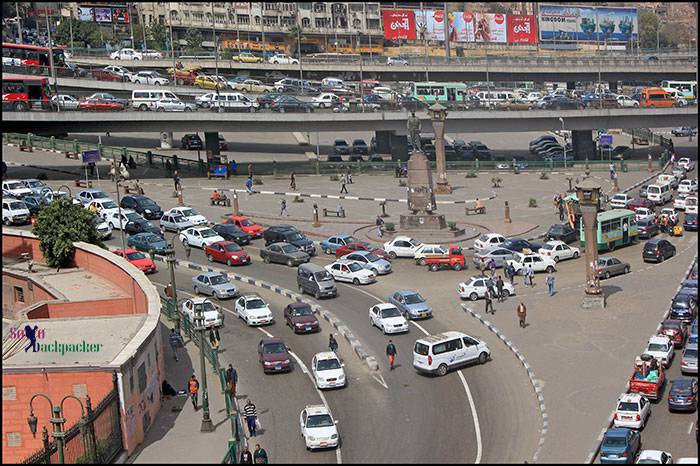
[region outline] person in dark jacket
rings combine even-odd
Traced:
[[[251,452],[249,450],[248,446],[245,446],[240,456],[240,464],[253,464],[253,456]]]
[[[235,399],[236,395],[236,388],[238,377],[236,369],[230,364],[229,365],[225,376],[226,380],[228,389],[231,395],[231,397]]]
[[[268,462],[268,457],[266,451],[258,444],[256,444],[256,448],[253,457],[254,455],[254,462],[257,464],[267,464]]]
[[[337,341],[331,333],[329,336],[329,349],[335,353],[337,352],[338,347],[338,343]]]
[[[390,366],[390,370],[394,370],[394,365],[395,359],[397,352],[397,350],[395,346],[392,341],[390,339],[386,349],[386,354],[387,354]]]

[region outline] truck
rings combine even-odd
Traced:
[[[642,394],[649,399],[655,400],[660,399],[662,389],[665,379],[664,369],[662,364],[658,364],[658,379],[654,381],[645,380],[649,377],[642,377],[641,366],[651,360],[650,356],[643,355],[637,359],[638,361],[637,367],[635,367],[635,371],[629,381],[629,392]]]
[[[451,268],[456,271],[460,271],[462,269],[467,267],[466,259],[462,250],[457,244],[450,244],[448,248],[448,253],[444,255],[425,257],[425,263],[428,267],[430,271],[436,271],[442,268]]]
[[[178,85],[193,85],[197,77],[201,71],[201,67],[197,66],[197,67],[178,69],[172,68],[168,68],[168,76]]]

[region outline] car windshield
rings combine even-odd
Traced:
[[[138,260],[143,259],[147,256],[141,252],[134,252],[130,253],[127,253],[127,258],[130,260]]]
[[[183,223],[188,221],[182,216],[179,215],[177,216],[172,217],[172,221],[175,223]]]
[[[381,258],[373,254],[368,254],[364,257],[370,262],[375,262],[380,260]]]
[[[266,307],[266,306],[265,302],[261,299],[257,298],[258,299],[252,299],[247,301],[246,304],[246,308],[249,309],[260,309]]]
[[[332,418],[327,414],[320,415],[315,415],[309,416],[307,420],[306,427],[313,428],[330,427],[334,425]]]
[[[638,403],[634,402],[620,402],[617,408],[620,411],[638,411]]]
[[[212,285],[218,285],[222,284],[229,283],[229,281],[228,277],[222,274],[218,274],[220,275],[211,276],[210,279]]]
[[[692,386],[690,381],[681,380],[683,381],[674,381],[671,391],[674,395],[679,396],[688,396],[692,395]]]
[[[483,242],[487,242],[489,238],[488,234],[484,234],[479,237],[479,241]]]
[[[255,225],[254,224],[254,223],[248,219],[243,219],[245,220],[241,220],[240,223],[242,226],[246,226],[246,227]]]
[[[283,353],[287,350],[286,349],[284,344],[280,342],[277,342],[273,343],[268,343],[263,346],[263,353],[266,354],[274,354]]]
[[[200,230],[202,237],[207,238],[217,236],[217,233],[214,231],[210,229],[203,229],[205,230]]]
[[[392,307],[392,308],[383,309],[381,312],[381,316],[382,318],[386,318],[397,317],[401,315],[400,311],[396,308]]]
[[[25,209],[26,207],[24,203],[22,202],[16,201],[14,202],[10,202],[9,206],[11,210],[16,210]]]
[[[625,437],[607,437],[606,435],[604,442],[604,446],[611,446],[615,447],[620,446],[625,446],[627,442]]]
[[[302,306],[304,307],[299,307],[293,308],[292,313],[292,315],[296,317],[301,316],[306,316],[313,315],[313,312],[310,307],[306,306]]]
[[[325,360],[320,360],[318,361],[316,369],[319,371],[339,369],[341,368],[341,366],[340,362],[336,359],[323,359]]]
[[[205,303],[194,304],[195,314],[199,308],[203,308],[203,312],[212,312],[216,311],[216,309],[212,303],[208,301],[203,302]]]
[[[235,243],[229,243],[224,246],[224,250],[227,252],[238,252],[242,250],[242,248]]]
[[[95,199],[108,198],[108,197],[104,192],[100,191],[95,191],[97,192],[92,192],[92,197]]]
[[[186,217],[190,217],[192,216],[199,215],[197,211],[191,208],[186,208],[188,209],[183,209],[180,211],[183,216]]]
[[[38,180],[34,180],[30,181],[25,181],[26,185],[31,188],[39,187],[44,186],[44,183]]]
[[[295,246],[291,245],[285,245],[281,247],[283,253],[287,254],[291,254],[297,252],[298,250]]]
[[[14,182],[16,183],[8,183],[7,185],[9,190],[20,189],[25,188],[25,187],[22,183],[18,182]]]
[[[406,304],[416,304],[425,302],[425,300],[419,293],[415,293],[413,294],[409,294],[405,296],[405,300]]]
[[[102,203],[101,204],[102,209],[114,209],[118,208],[118,206],[114,201],[110,200]]]
[[[647,351],[652,352],[660,352],[667,351],[668,347],[664,344],[656,343],[650,343],[648,346]]]
[[[131,213],[124,214],[129,221],[137,221],[141,220],[141,216],[137,213],[133,212]]]
[[[683,357],[688,358],[697,359],[698,357],[698,351],[697,349],[693,349],[687,348],[684,353]]]
[[[156,208],[157,206],[152,200],[148,199],[141,199],[137,201],[140,206],[146,208]]]
[[[289,242],[294,241],[299,241],[304,239],[302,235],[298,232],[291,232],[285,235],[285,240]]]
[[[155,235],[148,236],[147,241],[147,242],[152,243],[156,243],[165,241],[159,236]]]
[[[661,464],[659,460],[649,458],[647,459],[641,459],[636,462],[636,464]]]

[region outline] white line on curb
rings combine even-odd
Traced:
[[[475,461],[475,464],[479,464],[481,460],[482,450],[482,445],[480,429],[479,421],[474,402],[471,392],[464,376],[461,370],[457,372],[461,380],[466,392],[469,401],[470,407],[474,421],[474,425],[476,434],[477,448],[477,453]]]

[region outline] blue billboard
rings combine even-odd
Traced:
[[[625,43],[638,40],[638,13],[636,8],[585,7],[579,6],[539,5],[539,21],[540,41],[575,42],[594,42]]]

